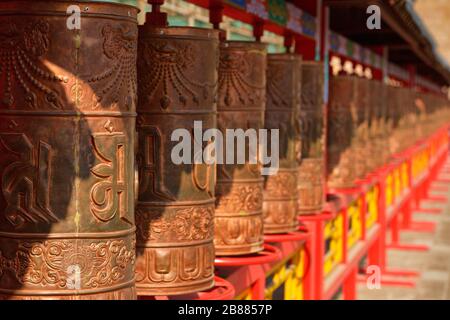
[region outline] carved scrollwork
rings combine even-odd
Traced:
[[[298,209],[301,214],[305,214],[320,213],[325,202],[324,195],[325,190],[324,167],[324,161],[320,158],[309,158],[303,160],[303,161],[299,168],[298,187],[298,191],[299,195],[298,200]]]
[[[267,80],[267,88],[266,86],[267,93],[267,105],[276,107],[281,108],[290,108],[289,96],[292,92],[288,92],[290,87],[287,83],[283,82],[286,70],[283,70],[283,64],[278,64],[273,62],[269,64]]]
[[[141,56],[146,57],[142,62],[143,66],[148,72],[142,75],[140,81],[142,93],[144,91],[149,102],[158,91],[162,89],[162,93],[159,99],[160,107],[165,110],[174,103],[173,98],[177,96],[179,104],[186,105],[189,98],[194,104],[199,105],[201,99],[209,99],[212,89],[217,85],[214,83],[200,82],[191,78],[188,73],[193,68],[195,61],[196,51],[195,47],[188,43],[182,43],[158,39],[155,39],[151,42],[144,42],[140,44]],[[158,61],[158,63],[151,63],[154,61]]]
[[[258,211],[262,210],[262,201],[263,189],[261,185],[243,185],[235,187],[229,192],[219,196],[216,201],[216,212],[246,212],[246,213]],[[215,191],[220,195],[220,189]]]
[[[221,54],[219,66],[219,94],[225,105],[229,107],[235,105],[245,106],[249,104],[253,105],[258,104],[265,99],[264,95],[265,91],[264,85],[255,84],[251,82],[250,71],[250,63],[249,58],[245,52],[235,52],[229,53],[225,51],[221,51]]]
[[[137,27],[124,24],[105,24],[101,30],[103,38],[103,50],[106,57],[112,61],[111,66],[105,69],[102,73],[87,77],[84,79],[94,90],[92,106],[95,109],[101,107],[123,105],[129,110],[135,109],[137,90],[137,77],[135,64],[137,57]]]
[[[33,109],[37,109],[39,104],[51,106],[54,109],[63,109],[63,103],[58,92],[51,88],[52,83],[67,83],[68,79],[66,76],[56,74],[47,70],[41,59],[48,51],[51,44],[49,35],[51,31],[49,22],[44,19],[30,19],[23,23],[17,23],[13,21],[3,22],[4,27],[0,33],[0,68],[1,84],[3,94],[0,101],[0,105],[4,105],[8,108],[13,108],[16,104],[19,98],[18,93],[20,89],[24,94],[26,104]]]
[[[58,289],[71,289],[68,285],[70,275],[68,271],[69,266],[77,266],[81,280],[80,289],[89,289],[107,287],[128,280],[132,267],[135,263],[135,249],[134,239],[129,243],[124,240],[118,240],[94,241],[86,240],[76,242],[69,240],[21,241],[14,256],[10,258],[0,251],[0,278],[8,277],[12,274],[17,282],[28,287],[37,289],[43,287]]]
[[[280,169],[277,174],[272,176],[268,176],[267,180],[265,184],[264,193],[266,197],[271,198],[296,198],[297,180],[297,170],[286,170]]]
[[[178,209],[166,209],[164,215],[162,210],[145,211],[139,207],[136,212],[136,222],[138,239],[142,241],[186,241],[205,240],[213,238],[214,228],[214,209],[211,205],[206,207],[194,207]]]

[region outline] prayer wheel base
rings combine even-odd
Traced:
[[[259,243],[255,243],[250,246],[228,246],[225,248],[217,247],[216,245],[216,256],[237,256],[251,254],[257,253],[264,250],[263,240]]]
[[[318,214],[322,213],[323,209],[323,205],[320,205],[320,206],[305,208],[298,210],[298,215],[309,215]]]
[[[3,300],[136,300],[137,298],[136,294],[136,290],[134,284],[127,287],[111,291],[99,293],[89,294],[83,294],[77,293],[69,295],[57,294],[54,295],[46,293],[41,295],[23,295],[15,293],[10,294],[0,293],[0,301]]]
[[[188,294],[192,293],[205,291],[210,289],[214,287],[215,283],[214,280],[214,276],[204,281],[197,283],[189,283],[189,285],[183,286],[178,286],[171,288],[160,288],[140,286],[137,289],[137,293],[138,297],[157,296],[167,296]]]

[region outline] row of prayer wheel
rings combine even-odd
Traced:
[[[364,179],[367,175],[388,162],[394,154],[400,153],[431,134],[435,130],[450,120],[449,101],[444,97],[434,94],[419,92],[410,88],[388,86],[376,81],[349,76],[337,76],[330,79],[330,101],[328,106],[327,133],[327,185],[332,190],[336,190],[355,187],[358,180]]]
[[[352,186],[354,180],[387,161],[391,153],[385,145],[390,143],[399,150],[408,146],[388,141],[393,137],[403,143],[402,137],[413,122],[423,126],[416,131],[417,139],[428,135],[442,118],[433,116],[442,111],[443,101],[425,94],[414,98],[412,91],[384,86],[375,81],[346,77],[332,79],[327,145],[330,165],[324,165],[325,116],[323,102],[323,67],[321,63],[304,61],[296,54],[267,54],[265,45],[257,42],[220,41],[220,31],[196,28],[137,26],[137,9],[131,6],[96,2],[81,2],[81,29],[67,29],[66,2],[40,1],[4,1],[0,6],[1,36],[0,121],[0,299],[131,299],[140,296],[181,294],[209,289],[214,285],[214,256],[247,255],[263,250],[263,233],[283,233],[297,230],[297,214],[320,213],[324,202],[326,167],[331,188]],[[246,154],[244,163],[234,161],[219,163],[200,161],[206,150],[219,142],[220,136],[212,128],[218,128],[225,146],[234,138],[224,133],[229,129],[279,131],[279,170],[273,175],[262,175],[264,165]],[[235,149],[224,148],[222,158],[236,160],[238,144]],[[385,96],[395,95],[395,110],[388,107]],[[416,98],[419,112],[404,102]],[[191,149],[178,150],[179,144],[186,139]],[[174,154],[193,161],[175,162]],[[247,151],[251,149],[251,139],[243,139]],[[425,112],[430,104],[433,117]]]

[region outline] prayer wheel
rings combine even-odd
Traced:
[[[426,94],[419,92],[414,92],[414,102],[416,121],[417,121],[415,131],[416,135],[416,139],[422,139],[426,136],[425,132],[428,131],[428,127],[433,126],[431,123],[433,122],[431,118],[433,112],[430,112],[429,107],[427,108],[426,98]]]
[[[376,109],[377,111],[379,108],[379,138],[377,143],[378,147],[377,149],[380,155],[381,160],[379,165],[379,167],[387,164],[389,157],[389,140],[391,128],[390,129],[391,124],[388,115],[388,86],[381,82],[379,83],[380,89],[380,97],[375,97]]]
[[[177,27],[155,27],[145,24],[139,31],[138,69],[139,89],[138,118],[137,126],[139,145],[138,149],[139,191],[136,213],[137,237],[137,251],[136,284],[138,295],[163,295],[182,294],[209,289],[214,285],[214,244],[215,172],[216,164],[203,160],[203,148],[209,145],[208,141],[203,142],[203,131],[216,127],[216,97],[218,76],[217,71],[219,49],[218,32],[206,29]]]
[[[371,151],[373,147],[369,139],[370,115],[371,102],[373,98],[370,91],[371,87],[371,81],[363,78],[355,78],[355,90],[354,94],[355,96],[351,107],[352,109],[352,118],[354,134],[352,136],[352,145],[354,165],[354,174],[356,179],[363,179],[368,172],[367,159],[372,156]]]
[[[355,153],[353,148],[356,136],[356,121],[358,117],[357,104],[356,84],[357,78],[349,76],[338,76],[330,79],[330,93],[327,126],[327,182],[329,188],[337,189],[354,187],[354,182],[357,177],[355,169]]]
[[[383,110],[383,105],[385,102],[385,87],[380,81],[370,80],[369,83],[369,91],[370,99],[369,103],[368,140],[368,153],[366,159],[366,167],[368,172],[371,172],[382,166],[387,156],[386,149],[383,143],[382,139],[384,127]]]
[[[224,135],[224,144],[228,146],[224,151],[224,157],[233,150],[234,154],[232,161],[217,166],[216,202],[215,225],[215,240],[216,255],[243,255],[257,252],[263,250],[263,179],[259,162],[250,161],[250,157],[246,157],[244,163],[237,163],[237,148],[248,152],[252,146],[247,139],[243,142],[236,141],[231,135],[227,139],[226,130],[240,129],[251,134],[257,134],[258,130],[264,128],[264,116],[266,100],[266,79],[267,59],[266,48],[264,44],[254,42],[222,41],[220,47],[219,79],[218,100],[218,127]]]
[[[399,150],[399,124],[401,115],[400,108],[400,88],[391,86],[387,86],[387,115],[388,119],[390,136],[388,137],[389,145],[389,151],[391,156]]]
[[[414,117],[411,110],[414,106],[413,95],[413,91],[408,88],[400,87],[397,88],[398,92],[397,108],[398,118],[399,119],[397,133],[396,137],[397,141],[397,152],[401,152],[416,142],[415,128],[415,124]]]
[[[84,1],[2,1],[0,5],[1,38],[0,163],[1,194],[0,199],[0,299],[135,299],[134,270],[135,256],[134,189],[134,150],[136,91],[137,9],[132,6]],[[69,5],[82,7],[81,29],[69,28],[67,10]]]
[[[299,151],[300,133],[297,121],[300,105],[301,83],[301,57],[294,54],[269,54],[268,58],[267,77],[267,102],[265,114],[265,128],[269,130],[279,129],[279,168],[276,174],[265,176],[263,203],[264,233],[284,233],[294,231],[297,226],[297,206],[298,194],[297,190],[298,174],[298,167],[301,155]]]
[[[302,77],[301,106],[298,120],[301,128],[301,163],[299,167],[298,188],[298,214],[308,214],[321,213],[325,199],[324,147],[325,121],[324,115],[323,90],[323,64],[319,62],[309,61],[302,62]]]

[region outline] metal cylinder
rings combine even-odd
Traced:
[[[324,160],[324,143],[325,125],[323,95],[323,63],[312,61],[302,62],[302,80],[301,103],[299,118],[301,125],[301,150],[302,159],[299,167],[298,188],[298,214],[308,214],[321,213],[325,199],[325,183]]]
[[[392,107],[396,108],[393,111],[394,123],[396,123],[395,129],[392,138],[392,151],[395,153],[400,152],[404,150],[415,142],[414,127],[414,121],[411,117],[411,108],[413,108],[414,104],[412,92],[409,88],[401,87],[394,87],[394,98],[393,103],[396,104]]]
[[[366,92],[368,99],[365,106],[366,112],[367,132],[363,141],[363,152],[365,164],[365,171],[362,177],[366,174],[381,166],[382,162],[383,147],[380,142],[382,133],[381,130],[382,120],[383,86],[381,82],[374,80],[369,80],[363,79],[366,83]]]
[[[388,96],[388,86],[383,83],[381,83],[382,90],[381,88],[382,95],[379,99],[380,111],[380,138],[379,143],[380,147],[379,148],[381,156],[381,165],[387,164],[390,155],[389,140],[392,128],[392,123],[389,118],[388,101],[389,97]]]
[[[385,144],[384,139],[386,132],[385,110],[386,108],[386,86],[380,81],[373,80],[370,82],[371,86],[370,90],[371,100],[370,116],[371,118],[369,130],[369,138],[371,142],[371,151],[368,157],[367,162],[368,170],[373,171],[382,166],[387,161],[388,153],[388,149]]]
[[[204,148],[203,131],[216,127],[216,106],[218,47],[218,33],[213,30],[195,28],[173,27],[161,28],[145,25],[140,29],[139,40],[138,68],[139,90],[138,119],[137,125],[139,140],[138,155],[139,177],[139,193],[136,214],[137,236],[137,251],[136,284],[138,295],[173,295],[205,290],[213,286],[214,268],[214,202],[215,164],[208,164],[194,156],[201,155],[194,148]],[[181,142],[193,147],[180,152],[188,158],[179,163],[172,156]],[[197,120],[201,128],[194,125]]]
[[[327,124],[327,181],[328,187],[336,189],[354,187],[354,182],[356,178],[354,153],[352,148],[355,140],[355,121],[358,116],[357,111],[356,78],[349,76],[338,76],[330,79],[330,94]]]
[[[279,167],[277,173],[265,176],[263,200],[264,233],[284,233],[294,231],[297,226],[297,205],[298,195],[297,191],[298,167],[301,155],[297,149],[300,138],[299,126],[297,120],[300,107],[301,81],[301,57],[294,54],[269,54],[267,61],[267,101],[265,115],[265,128],[269,130],[275,129],[279,130]]]
[[[414,130],[408,127],[409,121],[409,103],[413,104],[409,99],[409,89],[404,87],[399,87],[399,104],[397,105],[399,116],[399,121],[397,138],[398,144],[398,152],[402,151],[411,143],[415,142],[414,136],[412,141],[405,141],[405,134],[412,134]]]
[[[239,255],[257,252],[263,250],[263,217],[262,213],[263,197],[263,181],[260,164],[252,164],[247,156],[245,164],[237,164],[236,156],[231,163],[219,165],[217,169],[215,233],[215,240],[216,255]],[[226,134],[227,129],[257,130],[264,127],[264,115],[266,99],[266,77],[267,61],[265,45],[260,43],[232,41],[223,41],[220,46],[219,80],[218,99],[218,126],[224,136],[225,146],[230,142]],[[248,139],[243,143],[233,143],[234,152],[235,156],[238,147],[249,151]],[[229,151],[227,147],[224,151],[225,155]]]
[[[391,156],[399,150],[399,137],[398,137],[400,117],[401,117],[400,108],[400,88],[391,86],[387,86],[387,111],[388,125],[390,136],[388,137],[389,147],[389,152]]]
[[[371,151],[373,147],[369,138],[370,114],[370,110],[372,98],[370,90],[370,80],[362,78],[354,78],[355,84],[355,97],[351,104],[352,116],[352,125],[354,134],[352,136],[352,148],[354,164],[354,179],[363,179],[368,172],[367,159],[372,156]]]
[[[137,8],[124,5],[88,2],[34,1],[3,1],[0,5],[1,38],[0,123],[0,176],[1,180],[0,213],[0,299],[135,299],[134,275],[135,253],[134,200],[134,147],[136,90]],[[69,29],[67,9],[70,4],[84,8],[81,14],[81,29]]]

